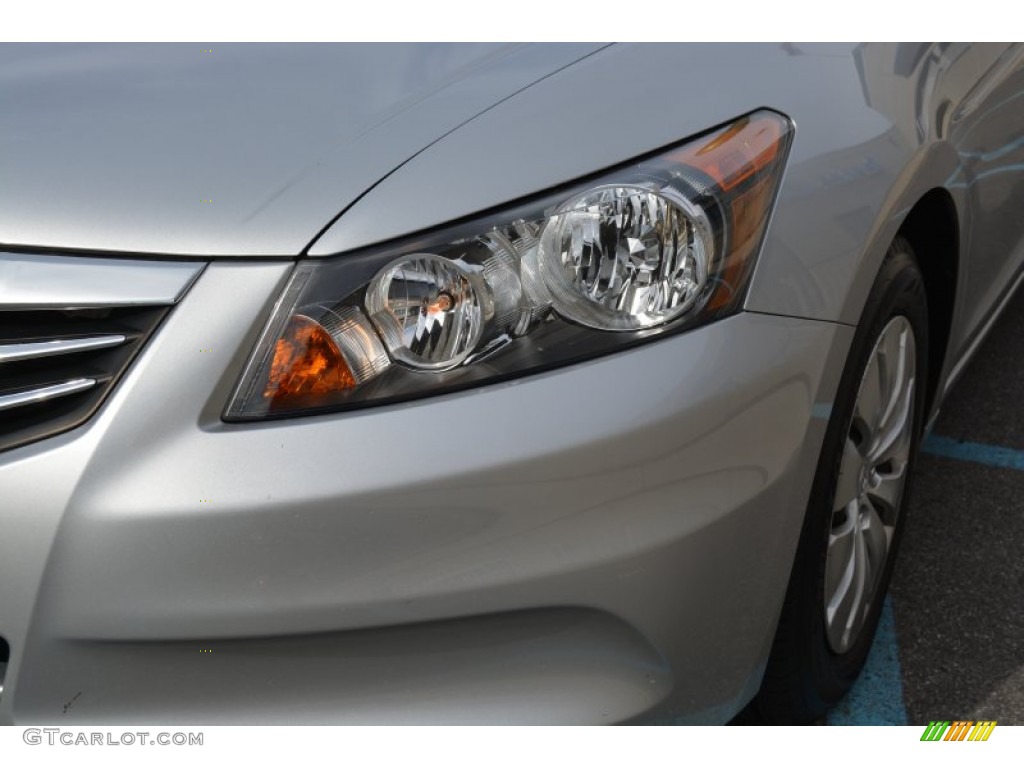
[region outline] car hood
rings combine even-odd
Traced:
[[[296,256],[342,211],[384,177],[436,140],[509,96],[601,48],[596,44],[549,45],[437,44],[352,45],[4,45],[0,55],[0,245],[204,256]]]

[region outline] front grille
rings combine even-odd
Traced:
[[[0,452],[69,430],[89,420],[199,270],[201,265],[64,257],[42,257],[0,254]]]
[[[66,310],[0,311],[0,451],[68,430],[86,421],[94,412],[166,313],[168,308],[107,308]]]

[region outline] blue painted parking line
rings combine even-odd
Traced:
[[[898,647],[891,595],[887,596],[884,602],[877,633],[862,674],[851,690],[837,706],[827,714],[826,721],[828,725],[908,725],[908,719],[904,703],[901,671],[898,654]]]
[[[1024,451],[978,443],[967,442],[941,436],[932,435],[927,438],[921,449],[926,453],[942,457],[979,463],[997,467],[1019,470],[1024,470]]]

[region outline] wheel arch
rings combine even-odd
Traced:
[[[841,313],[843,322],[857,324],[863,312],[870,290],[890,246],[898,236],[910,241],[924,278],[929,311],[929,356],[926,410],[926,423],[930,421],[940,402],[952,360],[950,344],[958,318],[966,265],[963,256],[968,251],[969,213],[964,189],[953,184],[960,167],[960,159],[954,147],[946,142],[937,142],[920,149],[903,168],[882,204],[871,235],[861,253],[856,275],[849,285]]]
[[[924,280],[929,313],[928,372],[925,411],[930,416],[937,405],[937,397],[949,355],[949,348],[960,279],[960,223],[956,205],[947,188],[937,187],[926,192],[911,209],[902,223],[898,234],[910,242]]]

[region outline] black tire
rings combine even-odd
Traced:
[[[747,722],[802,724],[817,721],[846,694],[862,670],[875,635],[905,521],[913,469],[923,427],[925,394],[927,390],[928,313],[924,283],[909,242],[898,237],[889,249],[871,291],[854,338],[830,418],[783,607],[761,688],[745,714]],[[861,630],[846,651],[838,654],[829,644],[824,613],[825,561],[842,452],[851,428],[860,383],[876,343],[889,321],[901,315],[909,321],[916,341],[916,379],[913,398],[913,421],[906,479],[881,579]]]

